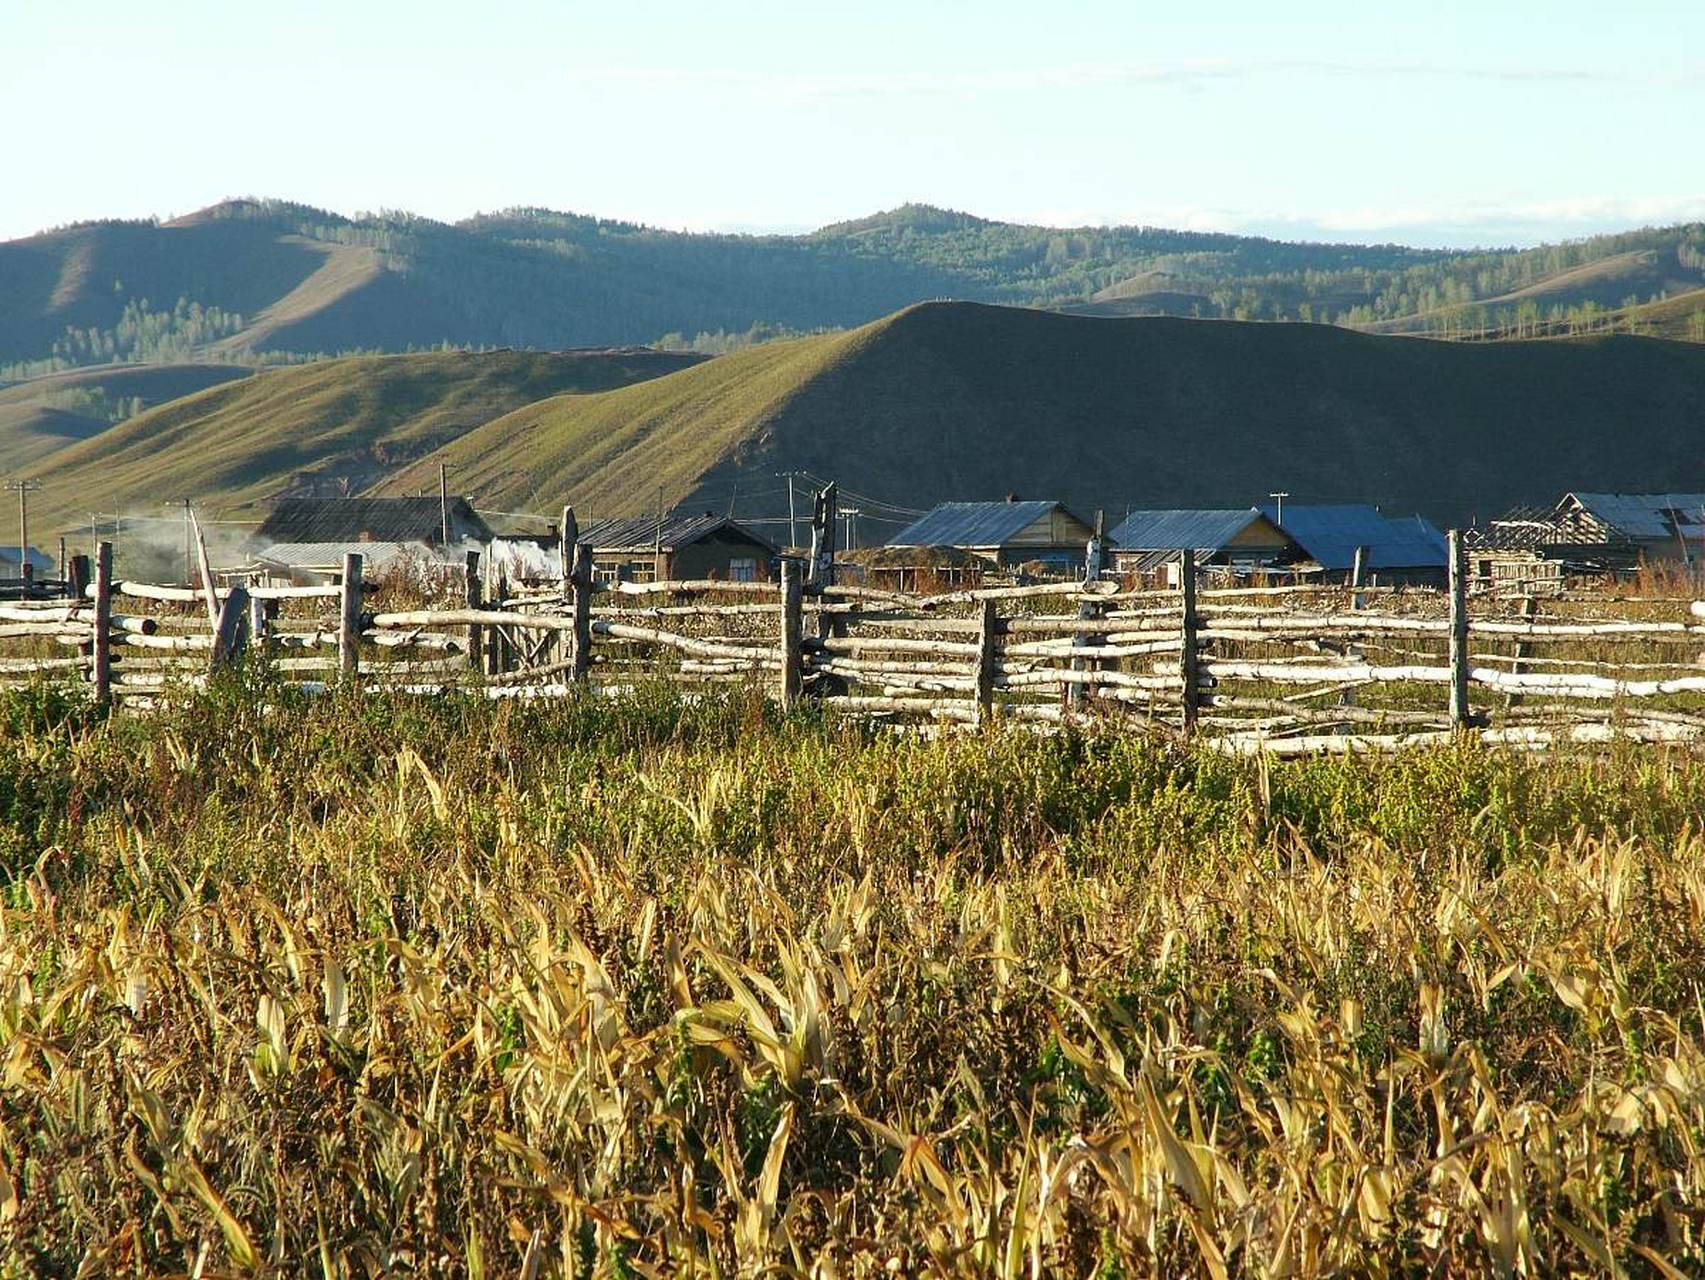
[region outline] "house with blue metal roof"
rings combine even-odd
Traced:
[[[1121,573],[1146,573],[1176,559],[1181,550],[1193,550],[1198,565],[1251,569],[1273,567],[1302,555],[1294,539],[1256,507],[1241,509],[1176,509],[1133,511],[1111,533],[1114,566]]]
[[[1320,568],[1319,581],[1346,581],[1354,565],[1358,548],[1366,548],[1364,565],[1369,585],[1444,585],[1448,561],[1447,539],[1439,529],[1421,516],[1388,517],[1369,504],[1334,504],[1318,505],[1286,503],[1281,517],[1276,507],[1265,505],[1258,509],[1275,520]]]
[[[991,566],[1015,568],[1038,562],[1052,571],[1079,572],[1083,567],[1087,543],[1094,534],[1089,524],[1058,501],[1009,499],[1005,501],[942,503],[889,540],[890,547],[952,547],[975,554]]]
[[[1556,517],[1567,527],[1585,532],[1608,531],[1632,541],[1646,560],[1676,560],[1697,565],[1705,555],[1705,493],[1653,493],[1637,494],[1570,492],[1557,504]]]

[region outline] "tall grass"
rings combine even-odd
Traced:
[[[279,690],[222,688],[156,717],[107,721],[54,694],[0,702],[0,1264],[18,1274],[1104,1274],[1699,1274],[1705,1102],[1699,977],[1705,956],[1705,760],[1647,750],[1541,760],[1465,746],[1379,760],[1249,761],[1113,733],[988,733],[927,741],[769,709],[743,694],[686,704],[667,691],[537,705],[376,698],[295,702]]]

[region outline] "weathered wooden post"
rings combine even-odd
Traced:
[[[812,522],[812,540],[805,582],[805,586],[815,594],[819,594],[826,588],[833,585],[833,571],[838,510],[838,485],[832,481],[815,497]]]
[[[593,590],[593,548],[589,545],[577,543],[574,548],[571,572],[572,588],[572,651],[570,656],[572,680],[578,683],[588,680],[592,660],[591,605]]]
[[[1468,698],[1469,662],[1466,555],[1459,529],[1451,529],[1448,534],[1449,646],[1450,685],[1449,710],[1452,727],[1463,728],[1472,723]]]
[[[359,553],[349,552],[343,555],[338,642],[339,669],[344,679],[353,679],[359,673],[359,645],[362,626],[362,593],[363,559]]]
[[[485,672],[489,676],[495,676],[510,669],[511,644],[504,628],[493,626],[487,636]],[[508,592],[506,576],[500,568],[488,572],[488,607],[501,611]]]
[[[1094,535],[1086,547],[1084,582],[1086,593],[1091,585],[1099,581],[1104,568],[1105,526],[1104,511],[1097,510]],[[1088,698],[1087,685],[1074,683],[1067,685],[1065,691],[1067,705],[1076,708],[1081,707]],[[1097,602],[1086,599],[1079,604],[1078,617],[1080,621],[1089,621],[1102,615],[1102,608]],[[1099,637],[1092,638],[1087,632],[1080,630],[1073,635],[1072,644],[1073,649],[1086,649],[1099,642]],[[1070,666],[1073,671],[1086,671],[1094,669],[1094,663],[1081,657],[1073,657]]]
[[[1526,637],[1518,637],[1514,646],[1513,657],[1510,670],[1512,675],[1521,674],[1527,667],[1525,660],[1530,656],[1530,645]],[[1524,590],[1521,613],[1523,620],[1532,623],[1537,611],[1537,600],[1530,590]],[[1521,703],[1522,695],[1518,689],[1512,689],[1505,695],[1505,710]]]
[[[71,557],[67,569],[67,595],[69,599],[79,603],[86,598],[91,580],[91,559],[85,554],[76,554]]]
[[[1197,642],[1196,571],[1194,550],[1186,548],[1180,552],[1179,577],[1181,612],[1181,641],[1179,671],[1182,683],[1182,728],[1187,735],[1195,731],[1199,713],[1199,666]]]
[[[248,603],[249,619],[249,644],[261,653],[265,654],[269,630],[269,603],[265,598],[250,595]]]
[[[479,570],[480,552],[473,550],[466,552],[464,586],[464,607],[471,612],[483,609],[483,595]],[[484,671],[483,652],[483,631],[479,624],[469,623],[467,630],[467,653],[470,668],[477,674]]]
[[[781,604],[780,649],[781,673],[779,690],[781,707],[785,711],[797,705],[803,691],[803,660],[802,645],[803,623],[803,595],[799,566],[791,560],[783,560],[781,568]]]
[[[94,613],[91,644],[92,680],[97,704],[107,705],[111,698],[111,643],[113,576],[113,551],[111,542],[103,541],[97,543],[94,576]]]
[[[578,521],[572,505],[566,503],[561,510],[558,526],[559,537],[558,560],[559,584],[559,604],[567,611],[573,611],[573,574],[575,550],[578,543]],[[573,638],[570,633],[555,633],[553,647],[556,661],[560,663],[572,663]]]
[[[1353,592],[1350,604],[1351,610],[1362,610],[1365,606],[1365,597],[1360,590],[1366,585],[1366,563],[1370,549],[1364,545],[1355,548],[1350,582]]]
[[[992,718],[994,702],[995,683],[999,660],[1000,621],[994,600],[986,599],[980,602],[978,652],[976,660],[975,691],[979,723],[986,723]]]
[[[225,592],[216,620],[208,670],[210,674],[234,670],[240,665],[248,635],[250,598],[246,586],[234,585]]]

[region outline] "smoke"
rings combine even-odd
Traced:
[[[122,515],[111,521],[102,521],[95,527],[100,539],[113,542],[115,577],[162,585],[185,585],[199,578],[198,553],[187,521],[182,516]],[[252,526],[203,522],[201,532],[211,566],[215,571],[248,565],[255,553]]]

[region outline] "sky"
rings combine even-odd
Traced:
[[[1705,168],[1696,163],[1705,105],[1705,2],[1392,3],[1094,0],[729,3],[295,0],[291,4],[0,0],[0,117],[9,123],[8,163],[0,167],[0,240],[96,217],[171,217],[235,195],[275,196],[344,212],[398,208],[445,220],[512,206],[542,206],[689,230],[800,231],[916,200],[1007,220],[1062,225],[1129,223],[1312,239],[1456,246],[1536,243],[1632,226],[1705,219]]]

